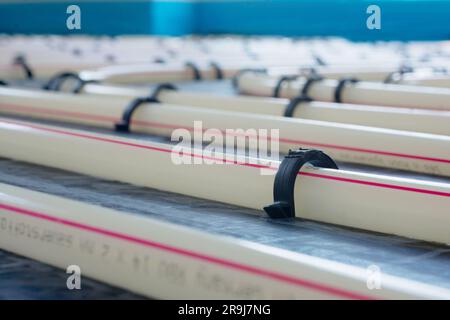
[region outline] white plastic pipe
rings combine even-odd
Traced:
[[[422,132],[445,135],[450,135],[450,111],[444,111],[376,106],[335,103],[316,101],[310,103],[306,102],[299,104],[293,114],[295,118],[344,123],[393,129]],[[205,93],[167,90],[162,90],[158,96],[159,100],[164,103],[207,108],[211,110],[219,110],[237,112],[245,112],[268,115],[283,116],[289,100],[281,98],[269,98],[242,96],[222,96]],[[90,93],[126,97],[142,97],[150,94],[151,89],[139,87],[128,87],[113,85],[92,83],[83,86],[83,92]]]
[[[412,85],[419,85],[424,86],[437,87],[450,88],[450,76],[448,75],[443,75],[419,76],[412,74],[411,75],[407,74],[402,79],[398,81],[399,84]]]
[[[113,65],[90,70],[85,70],[79,73],[82,79],[89,80],[96,80],[108,83],[138,83],[155,82],[178,81],[189,81],[194,79],[194,75],[191,67],[186,67],[183,62],[176,61],[169,64],[152,64],[150,63]],[[215,62],[222,72],[223,78],[230,78],[237,74],[241,69],[258,69],[265,68],[271,70],[272,73],[285,72],[292,73],[312,65],[312,63],[307,61],[302,61],[302,65],[298,63],[298,57],[294,60],[281,61],[277,60],[268,60],[260,59],[255,61],[249,60],[243,57],[238,60],[228,61],[220,57],[208,57],[197,57],[191,61],[198,67],[202,79],[210,80],[217,79],[217,70],[210,66],[210,62]],[[324,71],[326,76],[329,72],[331,78],[346,74],[351,75],[359,75],[366,79],[371,80],[375,79],[379,80],[382,76],[386,77],[391,73],[385,70],[366,71],[357,71],[358,66],[350,69],[345,67],[337,68],[328,72]],[[395,67],[390,69],[395,72]],[[184,61],[190,61],[186,57]]]
[[[377,83],[375,82],[359,82],[355,84],[347,84],[342,91],[341,98],[344,103],[391,106],[409,108],[418,108],[450,111],[450,88],[426,87],[402,85]],[[239,91],[244,94],[260,96],[272,96],[278,80],[265,75],[247,72],[243,74],[237,79]],[[334,96],[338,81],[329,79],[314,83],[310,88],[309,92],[309,96],[315,100],[328,102],[332,102],[335,100]],[[299,95],[300,90],[305,82],[304,78],[299,80],[289,81],[282,84],[280,92],[280,97],[292,98]]]
[[[274,177],[279,162],[245,157],[237,155],[206,152],[200,149],[187,150],[176,146],[124,138],[25,122],[2,119],[0,123],[0,156],[12,159],[71,171],[114,181],[118,181],[260,210],[274,201],[272,197]],[[306,166],[298,175],[294,192],[296,217],[423,240],[448,244],[450,240],[450,184],[320,168]],[[180,151],[184,151],[184,161],[180,163]]]
[[[215,61],[225,70],[231,66],[235,69],[254,67],[276,67],[299,68],[298,61],[304,66],[315,66],[319,58],[327,64],[316,68],[331,77],[357,75],[363,79],[380,81],[402,64],[406,63],[418,70],[422,67],[449,67],[445,58],[448,53],[447,45],[443,42],[416,43],[399,46],[387,43],[380,45],[364,45],[347,42],[340,39],[326,40],[309,40],[293,41],[289,39],[263,38],[252,39],[235,37],[217,38],[172,38],[134,37],[101,38],[77,37],[64,38],[55,36],[43,38],[38,36],[28,37],[17,36],[11,37],[2,36],[0,40],[0,54],[4,59],[0,63],[0,78],[2,74],[2,66],[7,66],[18,54],[24,55],[38,77],[51,75],[50,70],[56,72],[80,70],[78,66],[85,64],[95,68],[106,63],[148,63],[161,59],[170,65],[175,64],[182,64],[187,61],[199,63]],[[14,76],[24,77],[21,70],[17,69]],[[184,78],[183,71],[180,78]],[[407,53],[408,59],[404,60]]]
[[[80,78],[87,80],[99,80],[110,83],[133,83],[184,81],[191,81],[195,79],[195,74],[193,69],[182,64],[173,64],[169,65],[153,64],[148,63],[146,64],[136,64],[114,65],[92,70],[87,70],[80,72]],[[202,79],[216,79],[217,75],[215,70],[209,67],[197,66],[199,72]],[[236,70],[228,71],[224,69],[224,77],[231,77],[238,71]]]
[[[54,62],[40,63],[38,64],[27,61],[27,64],[31,70],[33,75],[33,78],[38,79],[46,79],[51,77],[59,73],[69,70],[76,73],[77,72],[96,67],[100,67],[106,65],[106,62],[101,63],[83,62]],[[0,79],[5,81],[18,80],[22,80],[27,79],[26,72],[22,66],[11,63],[7,64],[0,65]]]
[[[267,71],[270,76],[277,77],[289,74],[295,75],[308,74],[312,69],[316,73],[328,79],[339,79],[343,77],[354,77],[366,81],[383,81],[393,72],[399,69],[398,66],[394,65],[385,67],[375,67],[358,65],[354,66],[346,66],[333,65],[329,66],[316,66],[309,68],[295,68],[297,69],[289,68],[271,68]]]
[[[241,132],[230,133],[229,136],[256,142],[266,140],[271,131],[263,132],[259,129],[279,129],[279,150],[286,153],[290,149],[302,147],[317,148],[323,150],[336,160],[426,173],[446,176],[450,176],[450,136],[436,135],[326,122],[242,113],[228,112],[163,104],[143,104],[135,112],[132,119],[132,131],[171,137],[175,129],[183,128],[191,132],[191,137],[197,141],[210,142],[205,136],[207,129],[213,129],[226,136],[227,129],[242,129]],[[126,107],[130,103],[130,99],[85,95],[77,96],[60,93],[6,88],[0,88],[0,112],[4,114],[29,116],[39,119],[47,119],[98,126],[112,129],[119,122]],[[195,127],[195,121],[201,121],[201,127]],[[215,143],[222,143],[220,139]]]
[[[435,71],[430,67],[425,66],[412,69],[412,71],[401,74],[395,73],[402,69],[397,66],[385,67],[342,66],[318,66],[316,67],[303,69],[290,67],[269,68],[267,73],[271,78],[276,79],[284,75],[291,75],[306,76],[314,72],[324,78],[338,80],[347,77],[351,77],[356,78],[361,81],[367,81],[384,82],[390,77],[392,77],[389,83],[398,84],[422,86],[443,87],[450,88],[450,75],[441,72]]]
[[[153,298],[174,299],[450,299],[450,291],[445,289],[384,274],[380,275],[380,290],[369,290],[367,284],[367,270],[356,267],[245,241],[211,234],[137,215],[113,210],[0,183],[0,248],[64,269],[71,265],[78,265],[82,275]],[[43,232],[52,232],[61,235],[58,242],[37,241]],[[223,290],[221,286],[211,286],[218,278],[232,290]]]

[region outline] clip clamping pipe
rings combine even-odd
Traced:
[[[113,129],[118,122],[131,120],[133,114],[132,128],[134,132],[170,137],[175,129],[184,128],[190,132],[190,138],[200,141],[205,135],[192,133],[215,128],[231,139],[250,139],[252,151],[259,146],[254,143],[268,138],[260,129],[279,130],[278,140],[279,151],[283,153],[298,147],[319,148],[328,154],[337,161],[373,165],[380,167],[400,169],[437,175],[450,176],[450,137],[411,132],[388,130],[380,128],[365,127],[343,124],[280,117],[256,115],[248,113],[237,113],[179,106],[167,104],[145,104],[133,109],[129,117],[124,112],[124,105],[129,104],[129,97],[116,98],[87,95],[77,96],[65,94],[5,88],[0,88],[0,112],[12,115],[28,116],[39,119],[46,119]],[[227,129],[238,129],[238,131],[227,134]],[[163,97],[170,93],[174,90],[165,90]],[[201,120],[201,128],[196,127],[197,120]],[[309,137],[306,139],[299,139],[299,137]],[[267,147],[273,147],[271,142]]]
[[[217,96],[213,94],[192,92],[180,90],[176,92],[167,91],[159,98],[162,103],[182,105],[223,111],[251,113],[266,115],[281,116],[323,121],[352,124],[400,130],[423,132],[444,135],[450,135],[450,111],[426,110],[390,107],[348,104],[314,101],[302,105],[300,110],[293,99],[288,103],[283,99],[274,99],[261,97],[241,96]],[[83,92],[105,96],[126,97],[138,97],[147,94],[147,88],[101,84],[88,84],[83,88]],[[311,85],[316,81],[313,76],[309,76],[302,88],[308,88],[305,96],[310,97]],[[308,102],[311,98],[306,99],[300,98],[299,105],[303,102]],[[310,86],[306,86],[309,80]]]
[[[311,72],[311,73],[307,78],[301,90],[300,95],[291,99],[286,107],[284,114],[285,117],[293,117],[295,111],[300,104],[306,102],[312,102],[313,100],[309,95],[309,90],[312,85],[316,82],[322,81],[323,77],[314,72]],[[278,95],[279,93],[280,87],[278,87]]]
[[[222,69],[218,63],[216,62],[211,62],[210,65],[211,68],[215,71],[216,75],[216,79],[219,80],[223,80],[224,78],[224,73]]]
[[[414,72],[414,70],[412,67],[402,66],[397,70],[392,72],[387,75],[383,82],[386,83],[395,83],[401,81],[404,74]]]
[[[334,98],[336,103],[342,103],[342,92],[347,84],[351,83],[352,84],[359,82],[359,80],[355,78],[344,78],[339,80],[334,93]]]
[[[126,108],[123,114],[120,122],[115,124],[116,131],[125,132],[129,132],[130,130],[131,119],[133,114],[139,106],[145,103],[160,103],[160,100],[158,98],[159,93],[163,90],[177,90],[176,86],[166,83],[168,84],[162,84],[158,85],[150,96],[146,97],[139,97],[133,100]]]
[[[274,183],[274,203],[264,207],[264,211],[272,218],[295,218],[295,210],[294,191],[296,179],[301,168],[306,164],[310,164],[316,167],[335,169],[339,168],[331,158],[321,151],[308,149],[300,149],[298,150],[290,150],[287,156],[282,161],[277,172]]]
[[[241,155],[216,153],[212,156],[204,153],[203,149],[194,149],[180,145],[170,145],[45,125],[2,119],[0,123],[0,156],[8,158],[90,175],[104,179],[132,184],[260,210],[273,201],[274,176],[280,163],[274,160],[250,158]],[[297,182],[302,187],[294,189],[296,217],[339,225],[440,243],[450,243],[450,216],[447,211],[450,206],[450,184],[331,169],[306,167],[298,173]],[[323,194],[327,194],[327,201],[323,201]],[[132,164],[124,170],[125,163]],[[211,185],[211,176],[215,182]]]
[[[83,89],[84,86],[89,83],[98,83],[98,81],[96,80],[85,80],[80,77],[77,73],[69,72],[62,72],[49,79],[47,83],[43,86],[43,90],[54,91],[60,91],[64,82],[69,79],[73,79],[76,80],[76,84],[74,88],[73,88],[71,92],[74,93],[80,93]]]
[[[247,73],[260,73],[267,74],[267,69],[263,68],[242,68],[244,69],[240,69],[232,79],[232,84],[233,88],[238,89],[239,89],[239,81],[242,76]]]
[[[284,76],[281,76],[274,88],[273,94],[272,97],[277,98],[280,96],[280,92],[282,87],[284,83],[295,80],[297,80],[299,76],[297,75],[288,75]]]
[[[354,104],[408,108],[439,110],[445,110],[450,111],[450,88],[427,87],[369,82],[361,81],[345,90],[345,98],[340,92],[339,87],[340,82],[336,80],[327,79],[315,85],[314,90],[310,90],[310,97],[317,101],[332,102],[336,100],[347,103]],[[239,92],[244,94],[258,96],[272,96],[273,91],[277,84],[278,80],[266,75],[245,73],[239,77],[238,86]],[[289,98],[293,98],[297,95],[299,90],[306,80],[292,80],[289,86],[280,91],[280,97]],[[336,93],[340,93],[337,99],[336,98]]]
[[[13,64],[14,65],[22,67],[25,73],[27,79],[30,80],[34,78],[34,74],[31,68],[27,62],[25,57],[21,55],[19,55],[14,59]]]
[[[193,78],[195,81],[199,81],[202,80],[202,77],[200,69],[198,68],[196,64],[190,61],[185,63],[185,66],[192,70],[193,74]]]

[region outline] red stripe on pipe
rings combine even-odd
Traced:
[[[0,122],[8,123],[16,125],[20,125],[38,130],[50,132],[54,133],[82,138],[104,142],[122,145],[155,151],[169,153],[175,152],[174,150],[149,146],[128,142],[120,141],[109,138],[104,138],[93,136],[86,134],[71,132],[64,131],[64,130],[48,128],[37,125],[6,120],[2,119]],[[265,169],[270,169],[274,170],[277,169],[268,166],[248,163],[225,159],[217,158],[186,152],[181,153],[193,157],[210,160],[217,161],[221,161],[224,163],[246,166]]]
[[[319,147],[356,152],[374,154],[386,156],[397,157],[418,160],[434,162],[446,163],[450,164],[450,159],[446,159],[429,157],[399,153],[376,150],[371,149],[359,148],[329,144],[283,138],[279,138],[279,142],[289,143]],[[19,108],[27,112],[41,114],[68,116],[90,120],[111,122],[113,124],[117,123],[119,119],[112,117],[91,115],[82,113],[63,111],[41,108],[39,110],[25,106],[0,104],[0,108],[7,109],[20,112]],[[131,120],[132,124],[143,126],[156,127],[170,129],[178,129],[182,128],[190,131],[194,131],[194,127],[177,126],[177,125],[137,120]],[[244,135],[253,138],[258,138],[256,136]],[[224,133],[223,129],[218,131]],[[205,131],[209,129],[207,128],[202,130]]]
[[[322,292],[336,296],[353,299],[374,299],[374,298],[318,283],[296,277],[291,276],[255,267],[224,259],[211,256],[201,253],[177,247],[158,242],[148,240],[121,233],[88,225],[65,219],[59,218],[42,213],[29,210],[0,203],[0,208],[18,214],[24,215],[58,224],[67,226],[85,231],[132,243],[182,256],[183,256],[228,268],[286,283],[290,285],[302,287],[306,288],[310,290]]]
[[[51,116],[53,115],[56,116],[70,117],[90,120],[110,122],[115,123],[121,119],[118,118],[108,116],[95,115],[79,112],[69,111],[55,110],[46,108],[42,108],[36,109],[35,107],[31,107],[19,105],[11,104],[4,104],[0,104],[0,108],[13,111],[32,113],[39,114],[45,114]]]
[[[385,188],[405,191],[419,193],[427,194],[446,197],[450,197],[450,193],[430,190],[416,188],[393,185],[368,181],[359,180],[340,177],[336,177],[325,175],[307,172],[299,172],[298,174],[312,177],[321,178],[325,179],[351,183],[371,186]]]
[[[375,154],[386,156],[400,157],[403,158],[418,160],[436,162],[445,163],[450,164],[450,159],[435,158],[422,156],[405,154],[368,149],[351,147],[333,145],[321,143],[317,143],[305,141],[295,140],[280,138],[280,141],[291,143],[301,144],[305,144],[310,146],[314,146],[342,150],[357,152]]]

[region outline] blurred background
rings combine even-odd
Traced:
[[[242,35],[322,36],[338,36],[360,41],[385,40],[444,40],[450,38],[450,1],[446,0],[258,0],[178,0],[134,1],[28,1],[0,0],[0,33],[15,34],[69,34],[114,35],[125,34],[184,35],[188,34],[205,35],[235,34]],[[71,4],[80,6],[82,13],[82,30],[67,30],[66,25],[66,7]],[[379,31],[366,29],[367,7],[372,4],[378,5],[382,11],[382,27]]]

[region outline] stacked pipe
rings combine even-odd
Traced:
[[[36,38],[39,49],[25,56],[27,39],[0,38],[0,52],[14,61],[1,65],[3,85],[0,90],[0,156],[97,177],[254,209],[273,218],[305,219],[443,244],[449,244],[450,171],[450,91],[445,59],[450,50],[446,43],[436,43],[426,49],[423,44],[413,43],[398,48],[393,45],[356,45],[341,40],[297,42],[285,39],[152,39],[126,38],[93,40],[79,37],[72,41]],[[264,254],[254,247],[228,239],[222,239],[141,218],[130,218],[122,213],[0,184],[0,213],[9,220],[32,222],[44,227],[50,224],[77,237],[89,231],[92,236],[136,251],[168,249],[177,260],[197,268],[196,261],[228,268],[238,277],[263,286],[262,297],[272,297],[277,290],[286,290],[295,298],[313,297],[370,298],[357,269],[343,275],[343,266],[317,260],[313,263],[303,256],[288,257],[282,253]],[[149,296],[175,297],[161,279],[154,278],[157,290],[143,285],[141,275],[117,279],[108,274],[101,274],[102,261],[83,260],[93,277]],[[447,290],[389,278],[385,290],[375,295],[384,298],[448,298]],[[230,96],[193,92],[177,88],[177,81],[226,79],[234,77],[237,91],[245,95]],[[422,173],[422,179],[407,179],[395,174],[377,174],[339,169],[340,162],[346,162]],[[38,259],[43,259],[35,244],[25,241],[12,243],[10,234],[0,234],[6,243],[1,247]],[[47,80],[44,90],[19,87],[13,82],[25,76]],[[225,141],[215,138],[214,131],[234,141],[244,139],[239,153],[221,153]],[[48,253],[44,260],[60,268],[69,257],[81,257],[75,249],[64,254]],[[158,143],[129,136],[128,132],[172,138],[170,143]],[[277,160],[262,154],[261,140],[269,140],[265,147],[288,156]],[[203,297],[205,293],[196,287],[178,292],[177,297]],[[230,259],[233,250],[255,257],[252,261],[242,258]],[[256,260],[263,264],[275,266],[278,272],[258,269]],[[142,56],[136,48],[144,48],[156,53],[146,57]],[[189,133],[187,144],[179,143],[181,131]],[[369,67],[387,59],[392,62],[383,68]],[[152,230],[161,230],[151,237],[141,229],[145,226]],[[347,56],[329,55],[330,50],[352,53]],[[106,129],[115,134],[95,133],[92,128]],[[150,88],[128,84],[161,83]],[[76,79],[76,88],[72,89],[66,78]],[[177,242],[170,239],[175,232],[183,238]],[[441,176],[443,182],[437,182],[426,175]],[[210,253],[218,248],[224,249],[216,257]],[[96,218],[79,213],[90,210]],[[80,129],[68,129],[67,124],[77,125]],[[58,207],[67,208],[67,212],[58,212]],[[277,131],[278,137],[267,132]],[[42,119],[53,124],[41,124]],[[228,298],[219,293],[216,298]]]

